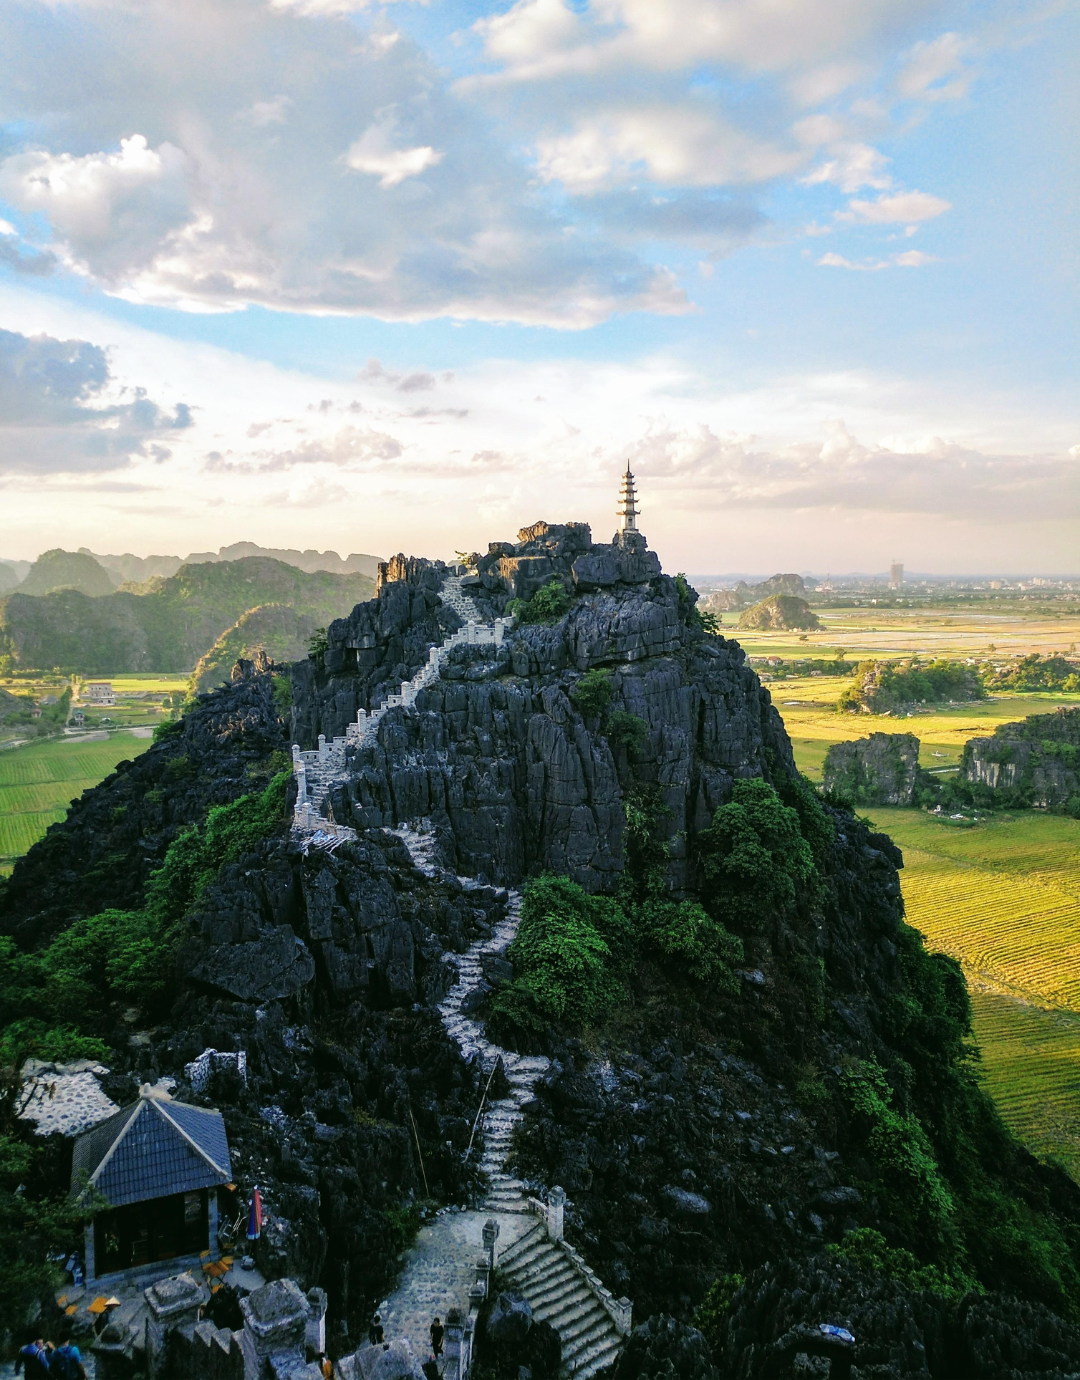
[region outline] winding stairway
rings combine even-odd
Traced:
[[[496,1221],[502,1246],[495,1263],[501,1279],[527,1297],[536,1319],[551,1323],[561,1339],[563,1374],[585,1380],[614,1361],[630,1328],[630,1302],[616,1299],[562,1236],[563,1190],[552,1189],[548,1205],[527,1196],[524,1184],[506,1169],[513,1132],[538,1081],[551,1068],[547,1057],[518,1055],[487,1038],[483,1025],[464,1012],[462,1006],[483,980],[483,956],[504,953],[516,934],[521,918],[521,892],[510,890],[505,916],[489,937],[476,941],[463,955],[445,954],[445,961],[457,968],[458,978],[439,1007],[442,1023],[465,1059],[479,1058],[487,1084],[500,1060],[510,1088],[507,1096],[485,1103],[481,1116],[482,1147],[480,1164],[486,1183],[485,1198],[477,1211],[444,1211],[422,1231],[407,1257],[399,1285],[381,1309],[386,1338],[407,1340],[416,1354],[427,1355],[430,1320],[456,1306],[466,1314],[485,1222]],[[293,828],[318,846],[332,848],[356,832],[326,821],[320,813],[332,784],[347,779],[346,737],[328,748],[321,739],[319,753],[293,753],[302,788]],[[500,644],[511,619],[479,626],[475,606],[463,591],[459,577],[448,576],[441,597],[467,625],[432,653],[421,673],[384,706],[363,717],[355,740],[373,731],[386,707],[413,704],[416,690],[437,676],[444,653],[459,642]],[[389,830],[403,840],[416,867],[427,876],[437,875],[440,869],[431,823],[421,821]],[[477,885],[471,878],[460,878],[466,888]]]

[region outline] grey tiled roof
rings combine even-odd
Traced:
[[[223,1119],[218,1111],[193,1107],[156,1096],[143,1096],[134,1104],[105,1121],[76,1141],[73,1153],[72,1188],[79,1189],[87,1179],[114,1207],[196,1189],[213,1187],[231,1180],[231,1166]]]

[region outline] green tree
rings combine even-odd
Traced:
[[[800,889],[808,882],[814,870],[813,851],[801,832],[798,811],[782,803],[776,790],[761,778],[734,782],[732,801],[716,810],[711,825],[698,837],[698,854],[707,906],[725,927],[744,934],[764,931],[771,923],[794,912]]]

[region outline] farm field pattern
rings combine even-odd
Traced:
[[[934,819],[919,811],[876,807],[870,812],[876,826],[889,834],[905,853],[901,881],[908,921],[925,935],[929,947],[951,954],[963,964],[973,994],[974,1026],[987,1085],[1010,1126],[1038,1153],[1056,1155],[1080,1178],[1080,822],[1026,811],[1000,815],[966,827]]]
[[[114,734],[100,741],[74,738],[50,739],[0,753],[0,875],[9,875],[16,859],[44,835],[49,825],[64,818],[70,801],[101,781],[121,760],[134,758],[150,746],[150,739],[124,732]]]

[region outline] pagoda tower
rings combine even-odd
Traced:
[[[626,470],[621,482],[620,497],[617,512],[620,533],[634,533],[638,532],[637,521],[639,513],[636,502],[636,491],[634,478],[628,462]]]

